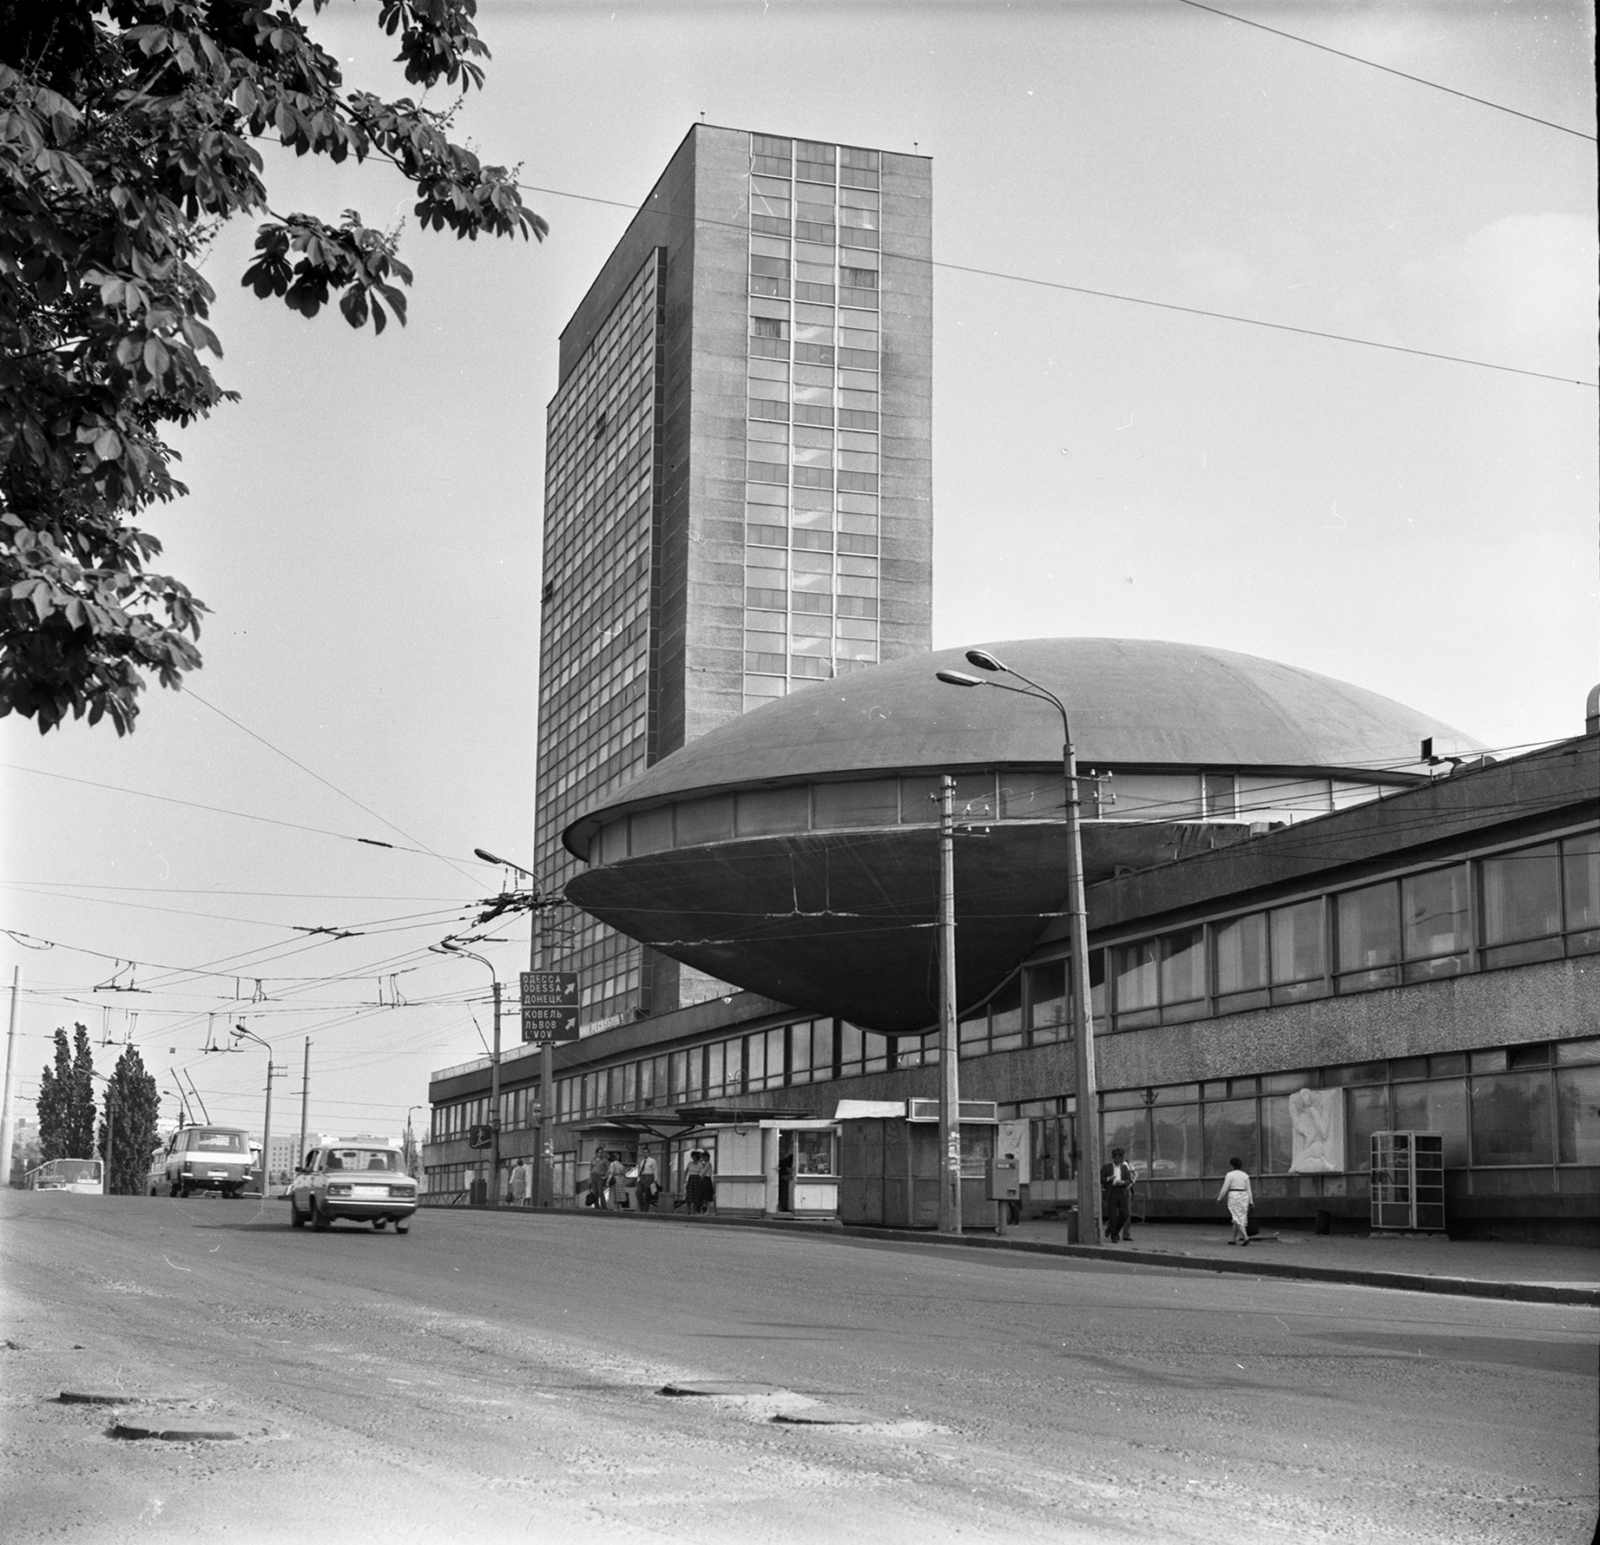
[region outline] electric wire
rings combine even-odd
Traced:
[[[1333,47],[1203,3],[1199,0],[1178,0],[1179,4],[1243,25],[1364,66],[1593,143],[1596,136],[1483,97],[1477,96]]]
[[[464,878],[473,879],[457,863],[420,843],[419,839],[390,821],[350,794],[228,713],[199,695],[188,682],[183,682],[183,689],[187,695],[230,724],[326,787],[417,847],[413,851],[421,852],[438,859]]]
[[[882,255],[910,264],[1184,314],[1395,353],[1598,390],[1600,383],[1553,373],[1302,326],[1030,276],[885,250]],[[643,213],[645,208],[617,200],[518,182],[518,189]],[[746,223],[698,216],[677,216],[713,228],[748,231]],[[651,210],[652,215],[667,216],[667,211]]]

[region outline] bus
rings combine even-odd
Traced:
[[[97,1159],[59,1158],[42,1163],[25,1174],[24,1189],[58,1191],[87,1194],[104,1194],[104,1174],[102,1161]]]

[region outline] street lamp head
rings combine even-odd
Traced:
[[[482,848],[474,848],[474,855],[484,862],[503,867],[518,867],[510,864],[505,860]]]
[[[991,672],[1007,672],[1008,668],[993,655],[987,651],[980,649],[974,649],[966,652],[965,657],[969,663],[983,670]]]
[[[938,670],[935,678],[944,683],[962,687],[978,687],[986,684],[980,679],[962,672],[947,670]]]

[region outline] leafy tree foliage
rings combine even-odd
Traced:
[[[420,225],[461,237],[545,235],[546,222],[523,207],[512,170],[488,165],[448,136],[454,107],[438,110],[345,87],[338,61],[313,41],[306,22],[327,0],[0,0],[0,713],[31,715],[44,733],[72,715],[130,730],[147,675],[170,687],[201,662],[196,644],[205,607],[178,579],[148,569],[161,543],[133,523],[147,507],[188,492],[173,476],[163,426],[192,423],[227,397],[201,356],[223,352],[206,318],[214,293],[197,264],[220,224],[235,216],[264,215],[243,284],[309,318],[334,301],[349,325],[383,331],[391,314],[404,324],[410,271],[397,255],[397,233],[369,227],[350,209],[336,222],[271,208],[256,140],[272,136],[298,153],[390,162],[414,185]],[[487,51],[473,24],[477,0],[378,0],[377,24],[396,41],[407,81],[424,89],[444,85],[461,94],[481,84]]]
[[[43,1069],[37,1103],[42,1160],[61,1158],[89,1158],[94,1152],[96,1105],[92,1081],[93,1060],[86,1026],[76,1023],[70,1047],[65,1028],[56,1028],[53,1065]]]
[[[124,1048],[107,1086],[97,1151],[101,1158],[106,1158],[109,1138],[108,1192],[112,1194],[143,1195],[150,1157],[157,1143],[159,1116],[159,1095],[155,1079],[146,1069],[136,1047],[129,1045]]]

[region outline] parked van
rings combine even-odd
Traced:
[[[149,1195],[184,1198],[201,1191],[215,1192],[230,1200],[241,1195],[252,1178],[254,1170],[250,1135],[244,1129],[206,1125],[180,1127],[164,1147],[154,1153],[148,1179]]]

